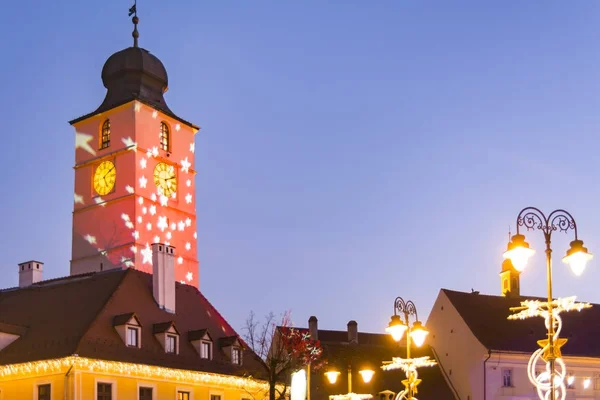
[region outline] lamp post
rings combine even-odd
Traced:
[[[582,241],[578,239],[576,223],[571,214],[562,209],[554,210],[547,217],[540,209],[533,207],[526,207],[518,214],[516,226],[518,231],[511,239],[504,257],[510,259],[515,269],[519,271],[523,271],[529,259],[535,252],[525,240],[525,236],[519,233],[519,227],[523,226],[528,230],[540,230],[543,234],[546,247],[545,251],[547,272],[547,302],[529,300],[521,302],[521,306],[511,308],[515,313],[508,319],[522,319],[534,316],[544,317],[547,330],[547,339],[538,341],[540,348],[532,354],[528,366],[528,374],[530,381],[536,387],[540,400],[564,400],[566,396],[566,388],[564,382],[566,371],[560,349],[568,340],[558,337],[563,324],[559,313],[591,307],[590,303],[575,303],[575,297],[554,300],[552,293],[552,276],[551,243],[552,233],[556,231],[566,232],[573,229],[575,238],[570,244],[570,248],[563,259],[571,268],[576,275],[581,275],[587,262],[593,257],[583,245]],[[535,366],[541,358],[546,363],[543,371],[538,373]]]
[[[357,394],[352,392],[352,368],[350,363],[347,369],[348,385],[347,390],[348,390],[347,394],[341,395],[336,395],[330,396],[330,400],[336,400],[359,399],[364,400],[371,399],[373,395],[367,394]],[[363,369],[358,372],[362,378],[363,382],[368,384],[371,381],[375,371],[368,369]],[[341,374],[338,370],[331,369],[325,373],[325,377],[326,376],[330,384],[335,384],[339,375]]]
[[[386,363],[381,367],[385,370],[402,368],[406,373],[407,379],[402,382],[406,389],[397,395],[396,400],[418,400],[413,396],[418,392],[417,387],[421,381],[418,377],[417,368],[436,365],[435,361],[429,359],[429,357],[411,358],[411,347],[412,341],[418,347],[422,346],[429,332],[425,328],[418,318],[417,310],[415,304],[410,300],[406,302],[403,298],[397,297],[394,301],[394,313],[386,330],[396,342],[400,341],[407,332],[406,341],[407,357],[404,359],[398,357],[394,357],[392,363]],[[414,321],[411,327],[410,316],[414,316]]]

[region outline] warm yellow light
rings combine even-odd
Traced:
[[[411,338],[417,347],[421,347],[425,341],[426,337],[429,333],[424,327],[421,322],[417,321],[414,324],[412,329],[410,333]]]
[[[562,261],[570,265],[571,269],[575,275],[580,276],[583,272],[586,266],[587,262],[593,258],[593,255],[589,253],[585,247],[583,246],[583,242],[580,240],[575,240],[570,243],[571,246],[566,255]]]
[[[502,255],[506,259],[510,259],[515,269],[520,272],[523,271],[526,266],[528,260],[535,252],[533,249],[529,248],[529,244],[525,240],[525,236],[518,234],[512,237],[511,241],[508,245],[507,251]]]
[[[4,380],[33,375],[63,373],[71,367],[75,369],[100,374],[113,374],[146,379],[162,379],[191,384],[200,384],[210,386],[224,386],[261,391],[268,391],[270,385],[266,381],[248,377],[243,377],[188,370],[184,370],[140,364],[101,360],[75,356],[65,357],[64,358],[5,365],[0,366],[0,379]],[[283,390],[283,386],[278,384],[278,390]]]
[[[586,378],[583,383],[584,387],[584,389],[585,389],[589,388],[591,381],[591,379],[590,378]]]
[[[358,372],[361,374],[362,378],[365,383],[369,383],[371,381],[375,371],[366,369]]]
[[[325,374],[328,380],[331,384],[335,384],[340,373],[339,371],[329,371],[325,373]]]
[[[568,385],[572,385],[575,379],[575,376],[574,375],[570,375],[567,379],[567,381]]]
[[[407,326],[403,323],[398,315],[393,315],[391,320],[386,330],[392,337],[398,343],[403,337],[404,333],[407,329]]]

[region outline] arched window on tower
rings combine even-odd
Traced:
[[[102,125],[101,134],[101,136],[100,149],[104,149],[109,147],[110,145],[110,132],[111,134],[110,125],[110,121],[108,118],[107,121],[106,119]]]
[[[160,129],[160,145],[162,149],[166,151],[170,151],[170,131],[168,126],[165,122],[161,122]]]

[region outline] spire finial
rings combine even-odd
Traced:
[[[134,4],[129,10],[129,16],[133,16],[132,21],[134,25],[134,29],[132,33],[132,35],[134,39],[134,47],[138,47],[138,43],[139,33],[137,29],[137,24],[139,23],[139,19],[137,16],[137,0],[134,0]]]
[[[511,241],[511,228],[509,224],[508,233],[508,243],[512,242]]]

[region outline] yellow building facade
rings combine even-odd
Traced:
[[[251,400],[262,399],[268,396],[268,385],[263,381],[245,377],[239,377],[210,373],[172,369],[153,366],[97,360],[79,357],[67,357],[60,359],[34,362],[4,366],[0,368],[0,400],[17,399],[32,399],[36,400],[55,399],[73,400],[94,399],[102,399],[103,393],[99,386],[108,385],[111,399],[127,399],[154,400],[163,399],[186,400]]]

